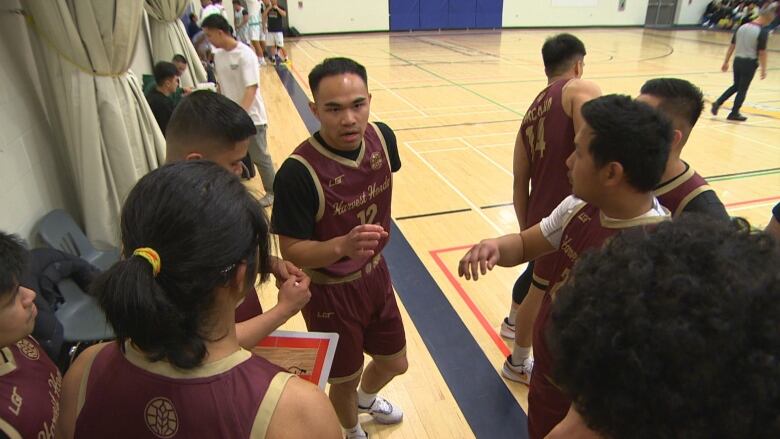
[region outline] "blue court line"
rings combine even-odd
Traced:
[[[413,322],[476,438],[493,439],[527,439],[527,417],[488,359],[394,221],[391,225],[391,239],[384,252],[395,288]],[[319,123],[308,108],[308,97],[286,67],[276,67],[277,72],[311,134],[319,128]]]

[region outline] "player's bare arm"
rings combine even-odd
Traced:
[[[76,420],[78,416],[78,408],[79,390],[88,368],[99,351],[107,343],[102,343],[89,347],[76,358],[65,375],[62,382],[62,390],[60,402],[60,411],[58,420],[56,427],[55,437],[67,439],[73,438],[75,431]]]
[[[602,92],[599,86],[594,82],[581,79],[573,79],[563,87],[562,102],[565,113],[572,118],[575,133],[579,131],[584,124],[584,120],[581,114],[581,108],[584,103],[601,96]]]
[[[470,249],[460,260],[458,270],[459,277],[464,277],[468,280],[478,280],[480,274],[485,275],[497,265],[505,267],[512,267],[552,252],[556,249],[544,236],[539,223],[517,234],[509,234],[497,238],[484,240]]]
[[[254,84],[245,88],[243,96],[241,102],[241,106],[247,111],[249,111],[255,98],[255,96],[258,90],[258,85]]]
[[[727,51],[725,59],[721,69],[724,72],[728,71],[730,59],[735,51],[735,47],[736,47],[734,43],[731,43]]]
[[[280,6],[277,5],[273,7],[279,12],[279,14],[283,17],[285,17],[287,15],[285,10],[280,7]]]
[[[766,50],[759,50],[758,53],[758,57],[760,69],[760,79],[765,79],[767,75],[767,54]]]
[[[296,314],[309,302],[311,295],[309,290],[310,280],[305,274],[302,278],[289,275],[279,288],[278,301],[274,307],[264,313],[242,322],[236,324],[236,335],[240,346],[249,349],[265,338]]]
[[[524,145],[522,133],[518,132],[515,143],[513,158],[513,203],[520,230],[526,229],[526,222],[529,195],[530,165],[527,153]]]
[[[287,382],[269,422],[266,438],[271,439],[301,439],[313,437],[328,439],[338,439],[343,437],[337,417],[332,405],[325,394],[312,384],[302,379],[294,378]]]
[[[303,268],[319,268],[329,266],[345,257],[352,259],[368,258],[374,255],[380,241],[388,236],[388,232],[380,225],[372,224],[363,224],[355,227],[347,234],[325,241],[302,240],[280,235],[279,236],[281,252],[284,258]]]

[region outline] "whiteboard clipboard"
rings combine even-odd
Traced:
[[[317,385],[324,390],[330,373],[339,337],[336,333],[285,331],[275,331],[251,349],[253,353],[264,358],[269,361],[300,377]]]

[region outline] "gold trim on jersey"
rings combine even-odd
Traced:
[[[360,151],[356,160],[351,160],[333,153],[326,148],[313,136],[311,136],[308,141],[320,154],[343,165],[354,168],[359,168],[365,153],[365,140],[363,139],[359,145]]]
[[[77,401],[76,416],[78,417],[85,403],[86,394],[88,381],[91,369],[96,357],[109,343],[101,343],[95,346],[96,352],[89,361],[84,370],[79,388],[78,396]]]
[[[359,279],[363,276],[364,272],[368,274],[378,265],[381,260],[381,252],[372,258],[364,267],[357,271],[341,277],[334,277],[312,269],[303,269],[303,270],[311,280],[311,283],[323,285],[330,285],[346,283]]]
[[[154,362],[149,361],[143,353],[132,345],[129,339],[125,343],[125,358],[132,364],[142,369],[157,375],[178,379],[187,379],[211,377],[228,371],[247,360],[252,356],[251,352],[241,348],[226,357],[216,361],[205,363],[195,369],[187,370],[177,368],[168,362],[163,360]]]
[[[656,203],[664,213],[664,215],[654,216],[641,216],[636,218],[623,220],[624,219],[615,219],[607,217],[602,211],[599,211],[601,226],[605,228],[616,229],[628,228],[633,227],[647,225],[657,224],[670,219],[671,215],[667,208],[661,205],[656,200]]]
[[[6,375],[14,371],[17,367],[15,358],[12,351],[7,347],[1,348],[2,354],[7,360],[0,364],[0,376]]]
[[[654,195],[658,197],[667,193],[673,190],[681,185],[687,181],[694,176],[695,172],[693,168],[685,162],[684,162],[687,168],[685,172],[679,175],[668,182],[659,187],[654,190]]]
[[[4,420],[5,419],[0,418],[0,431],[9,437],[9,439],[23,439],[21,435],[11,424]]]
[[[272,379],[260,405],[252,426],[250,434],[250,438],[264,439],[266,435],[273,414],[284,389],[286,385],[294,375],[286,372],[278,372]]]
[[[318,199],[318,207],[316,215],[315,220],[318,221],[323,217],[326,203],[325,202],[324,192],[319,178],[314,169],[308,161],[303,157],[296,154],[292,154],[288,157],[299,162],[306,167],[310,174],[317,191]]]
[[[710,191],[714,191],[714,189],[708,185],[703,185],[698,187],[693,190],[683,198],[677,208],[673,213],[673,217],[679,216],[690,201],[697,196],[705,192]]]

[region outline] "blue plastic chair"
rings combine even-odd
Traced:
[[[93,246],[71,216],[60,208],[50,212],[40,220],[38,227],[38,233],[43,242],[52,248],[80,257],[100,269],[104,271],[119,260],[119,251],[115,249],[100,251]]]

